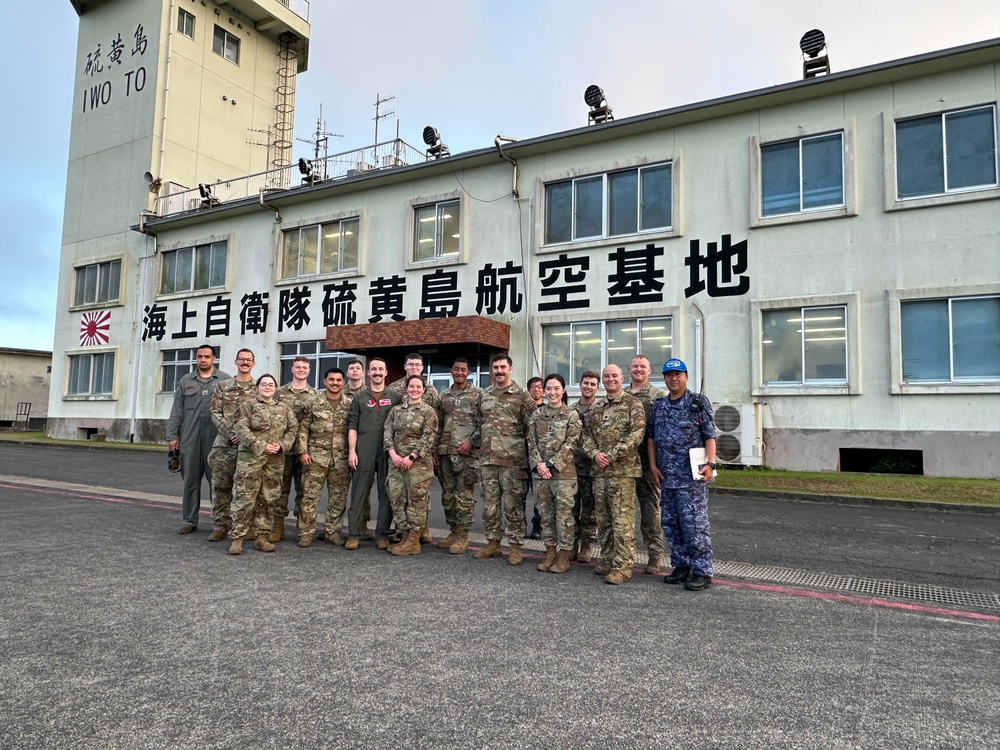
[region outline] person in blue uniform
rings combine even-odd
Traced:
[[[671,547],[671,563],[674,569],[663,579],[666,584],[683,584],[689,590],[703,590],[711,585],[714,571],[709,522],[707,513],[708,483],[712,480],[716,466],[716,432],[711,402],[702,394],[687,391],[688,372],[684,362],[673,357],[663,365],[663,375],[668,394],[653,404],[647,426],[647,449],[652,479],[661,486],[661,522],[664,534]],[[707,461],[699,470],[701,479],[694,479],[689,454],[690,449],[704,447]]]

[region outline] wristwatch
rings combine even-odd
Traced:
[[[708,462],[705,464],[713,470],[713,471],[717,469],[717,463],[715,462]]]

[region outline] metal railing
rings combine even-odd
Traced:
[[[310,5],[309,0],[277,0],[283,5],[289,8],[294,13],[305,20],[309,20]]]
[[[307,183],[306,177],[299,175],[297,165],[288,166],[209,184],[210,198],[203,197],[199,188],[188,189],[173,183],[167,183],[167,193],[156,198],[154,212],[160,216],[167,216],[211,207],[258,196],[262,190],[289,190]],[[426,160],[426,154],[398,138],[367,147],[333,155],[317,160],[312,160],[314,183],[330,182],[356,176],[368,172],[382,171]]]

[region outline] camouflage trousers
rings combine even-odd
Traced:
[[[284,518],[289,515],[289,498],[293,480],[294,480],[296,504],[295,516],[299,514],[298,507],[304,495],[303,478],[303,467],[296,455],[285,455],[281,484],[280,493],[275,503],[274,512],[275,518]]]
[[[234,446],[230,448],[216,446],[211,449],[208,458],[208,463],[211,468],[212,478],[212,517],[215,526],[229,527],[233,494],[233,485],[237,462],[238,448]]]
[[[647,462],[643,461],[642,465],[643,477],[636,479],[636,500],[640,517],[640,531],[649,555],[663,557],[665,548],[664,533],[661,524],[660,512],[661,506],[661,491],[658,485],[652,480],[651,475]]]
[[[478,460],[473,456],[465,456],[458,454],[440,454],[439,459],[439,479],[442,490],[442,503],[448,525],[452,530],[467,530],[472,528],[475,506],[475,485],[479,480]]]
[[[635,521],[636,503],[635,478],[611,476],[612,477],[593,477],[593,485],[596,517],[602,558],[612,569],[621,571],[630,576],[635,557]]]
[[[689,566],[693,575],[714,576],[713,555],[707,511],[708,497],[708,486],[703,483],[693,483],[687,487],[677,488],[663,488],[662,495],[661,518],[664,534],[671,547],[671,566],[676,567]]]
[[[572,549],[576,538],[576,524],[573,512],[577,486],[577,479],[545,479],[535,478],[534,482],[536,507],[540,510],[541,522],[542,540],[546,546],[555,545],[559,551]]]
[[[350,483],[350,471],[345,457],[338,461],[334,460],[325,468],[313,459],[311,465],[302,469],[303,494],[298,502],[298,538],[315,535],[319,503],[324,485],[328,488],[328,503],[324,524],[331,533],[340,531],[342,517],[345,511]]]
[[[501,541],[505,534],[511,543],[522,544],[526,533],[526,527],[523,503],[527,492],[526,471],[522,469],[484,464],[480,466],[480,480],[484,504],[482,517],[488,541]]]
[[[388,469],[387,488],[393,513],[393,519],[398,529],[410,531],[420,531],[427,523],[430,502],[429,493],[434,476],[432,459],[427,458],[418,458],[407,472],[398,468],[390,461]]]
[[[576,525],[576,533],[577,541],[581,544],[593,544],[597,542],[597,525],[594,506],[593,481],[592,477],[578,475],[577,480],[578,488],[574,504],[573,512]]]
[[[284,460],[283,454],[267,455],[259,458],[248,452],[242,451],[238,454],[236,471],[234,477],[234,497],[229,538],[240,539],[246,536],[253,538],[268,534],[271,530],[275,503],[281,491],[281,482]]]

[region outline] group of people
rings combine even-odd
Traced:
[[[538,570],[564,574],[574,560],[586,563],[601,554],[594,571],[612,585],[630,580],[636,556],[635,524],[637,511],[648,558],[645,573],[660,573],[669,542],[671,568],[664,581],[698,591],[711,585],[714,573],[707,507],[707,486],[714,476],[716,435],[711,404],[704,395],[688,391],[686,363],[673,357],[663,365],[664,390],[650,384],[651,362],[641,353],[631,360],[628,387],[618,364],[581,374],[579,399],[570,407],[565,379],[556,373],[531,380],[525,389],[513,381],[513,360],[504,353],[491,358],[491,384],[482,389],[471,382],[469,361],[458,357],[451,367],[452,385],[439,394],[423,380],[424,361],[420,353],[406,356],[404,377],[387,385],[387,363],[379,357],[324,372],[322,391],[309,386],[310,361],[300,356],[291,363],[292,380],[281,387],[270,373],[253,380],[254,353],[244,348],[237,353],[234,378],[217,370],[211,345],[198,348],[195,369],[179,380],[167,429],[170,450],[180,450],[184,485],[182,534],[197,530],[202,474],[210,480],[213,496],[211,541],[230,540],[229,554],[238,555],[247,536],[258,551],[271,552],[285,536],[291,486],[296,486],[297,546],[310,547],[316,538],[318,509],[323,487],[329,491],[322,540],[355,551],[366,538],[396,556],[420,555],[422,543],[434,543],[428,530],[431,483],[437,475],[450,534],[436,546],[457,555],[467,552],[475,508],[475,485],[480,484],[486,545],[474,552],[475,559],[503,558],[502,541],[508,542],[507,564],[520,566],[526,531],[526,495],[533,484],[537,527],[546,552]],[[371,485],[377,488],[378,506],[374,533],[369,532]]]

